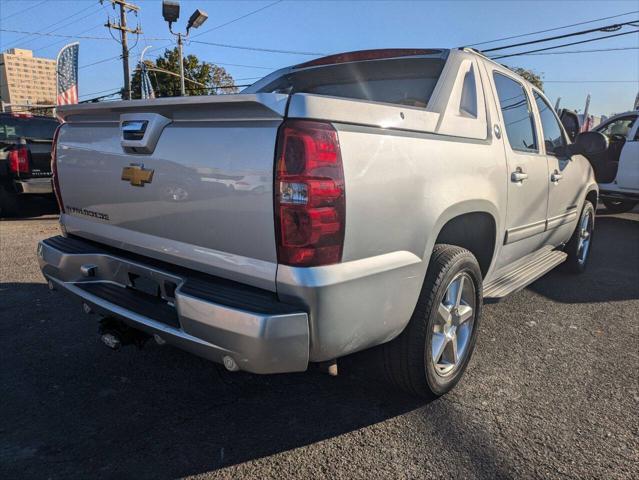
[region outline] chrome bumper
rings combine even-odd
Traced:
[[[52,182],[51,178],[35,178],[21,181],[16,181],[16,186],[18,191],[25,194],[48,194],[53,192]]]
[[[160,336],[162,340],[192,353],[219,363],[225,363],[225,357],[230,357],[241,370],[256,373],[280,373],[306,370],[309,359],[309,330],[307,313],[298,308],[277,301],[272,293],[172,268],[166,265],[150,265],[138,257],[133,258],[104,250],[95,245],[75,238],[55,237],[39,242],[38,257],[43,274],[53,287],[76,296],[98,313],[119,318],[135,328]],[[159,286],[160,296],[147,295],[131,288],[131,278],[151,279]]]

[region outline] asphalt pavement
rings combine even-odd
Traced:
[[[476,351],[464,379],[452,393],[427,404],[384,385],[361,357],[345,362],[345,373],[333,378],[316,371],[298,374],[266,376],[227,372],[214,364],[166,346],[148,344],[141,352],[132,347],[114,353],[99,343],[96,317],[83,314],[79,304],[59,292],[49,293],[38,268],[35,253],[37,241],[58,233],[56,216],[52,214],[0,222],[0,479],[168,478],[553,478],[639,478],[639,212],[621,215],[598,214],[590,267],[579,277],[556,270],[499,304],[486,305]]]

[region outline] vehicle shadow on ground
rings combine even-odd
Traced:
[[[597,214],[589,261],[586,271],[580,277],[578,282],[573,281],[575,274],[566,271],[560,267],[554,270],[527,288],[554,301],[566,303],[583,303],[631,300],[639,298],[639,215],[636,219],[613,216],[601,216]]]
[[[508,468],[499,465],[492,436],[478,428],[470,434],[472,419],[449,396],[429,403],[409,396],[377,379],[379,372],[372,370],[367,358],[349,357],[337,378],[312,370],[306,373],[265,376],[226,372],[222,367],[169,347],[160,347],[151,342],[142,351],[130,346],[115,353],[98,343],[96,316],[82,315],[78,304],[58,292],[50,293],[42,283],[0,283],[0,297],[10,290],[17,293],[0,306],[0,347],[2,354],[3,407],[0,416],[0,456],[4,478],[33,477],[75,478],[102,477],[172,478],[209,472],[337,437],[420,409],[423,434],[436,439],[451,455],[460,454],[479,472],[489,470],[489,477],[507,477]],[[347,450],[338,461],[350,458]]]
[[[56,200],[53,196],[31,196],[24,195],[20,197],[20,210],[18,214],[10,217],[0,217],[3,221],[22,220],[35,220],[39,219],[38,217],[45,215],[57,215],[59,212]]]

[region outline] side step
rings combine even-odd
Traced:
[[[554,250],[550,247],[546,247],[516,262],[499,272],[500,276],[485,284],[483,290],[484,299],[489,302],[492,301],[497,301],[512,293],[522,289],[542,276],[566,260],[567,254],[561,251]]]

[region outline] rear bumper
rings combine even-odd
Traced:
[[[52,181],[51,178],[34,178],[32,179],[15,181],[16,190],[20,193],[27,194],[48,194],[53,193]]]
[[[309,358],[309,326],[307,313],[296,307],[277,301],[273,293],[171,266],[132,255],[124,255],[103,249],[97,245],[74,238],[54,237],[39,242],[38,257],[43,274],[55,287],[76,297],[101,315],[117,317],[133,327],[159,336],[167,342],[192,353],[222,364],[226,356],[231,357],[241,370],[256,373],[281,373],[307,370]],[[150,280],[159,286],[160,296],[154,296],[129,288],[137,276]]]

